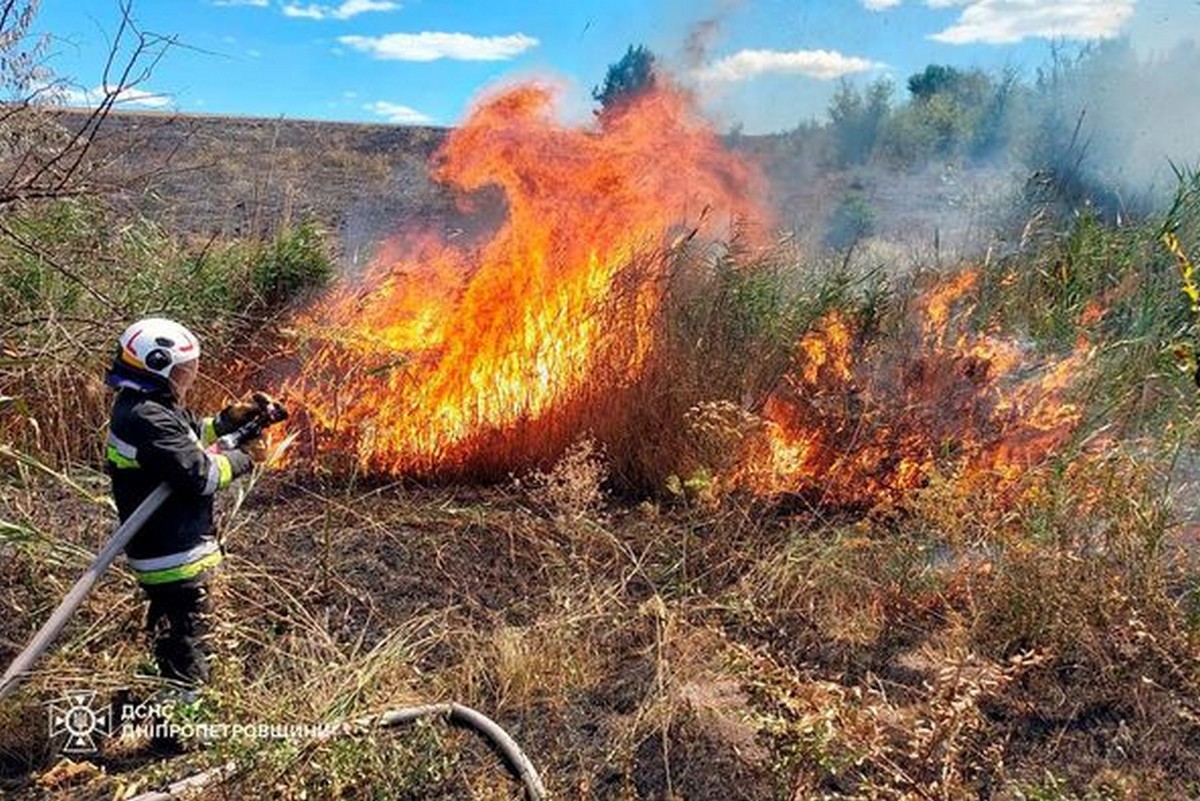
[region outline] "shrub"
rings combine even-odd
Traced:
[[[602,87],[594,87],[592,91],[593,98],[600,102],[602,111],[618,108],[624,103],[654,88],[655,84],[655,55],[643,45],[634,46],[630,45],[622,58],[608,67]]]
[[[251,267],[250,274],[255,289],[260,297],[270,304],[277,304],[288,300],[308,290],[323,286],[332,276],[334,271],[331,260],[325,251],[322,235],[312,223],[305,223],[297,228],[283,231],[276,238],[256,259]]]
[[[875,230],[875,217],[874,212],[866,198],[860,192],[852,192],[845,197],[834,212],[828,224],[824,239],[826,246],[836,250],[844,250],[852,248],[865,239],[873,235]]]
[[[877,138],[891,112],[891,99],[894,89],[890,81],[882,78],[869,85],[864,94],[847,81],[843,80],[828,109],[839,165],[843,166],[866,163],[875,148]]]
[[[124,218],[96,200],[76,198],[9,208],[3,222],[12,235],[0,237],[0,336],[6,355],[0,366],[0,395],[13,399],[0,407],[0,437],[57,465],[94,457],[97,437],[107,413],[108,395],[100,383],[117,334],[126,323],[151,314],[177,318],[198,333],[208,355],[204,386],[213,391],[239,383],[235,376],[221,373],[222,353],[231,339],[244,337],[249,312],[285,303],[328,279],[333,269],[319,230],[307,225],[282,234],[269,244],[215,238],[199,243],[174,237],[146,218]]]
[[[522,480],[529,490],[531,499],[546,510],[565,520],[575,520],[596,512],[602,507],[606,496],[602,486],[607,478],[607,470],[603,449],[598,447],[593,440],[586,438],[579,440],[567,449],[555,464],[547,471],[533,470]]]

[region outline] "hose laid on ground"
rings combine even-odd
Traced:
[[[63,599],[50,618],[8,668],[0,680],[0,700],[12,692],[28,674],[40,656],[45,652],[60,633],[99,578],[123,550],[133,536],[170,496],[172,490],[165,481],[150,493],[124,523],[120,525],[87,569]]]
[[[378,715],[361,718],[341,724],[334,736],[354,735],[376,728],[387,728],[412,722],[425,717],[443,717],[451,722],[462,724],[486,737],[503,756],[509,768],[524,785],[529,801],[542,801],[548,796],[536,770],[515,740],[493,720],[474,709],[455,703],[443,703],[391,710]],[[173,783],[162,791],[152,791],[135,796],[126,801],[175,801],[189,793],[199,791],[236,773],[236,763],[229,762],[206,770]]]
[[[132,537],[171,494],[170,486],[164,482],[157,487],[116,531],[39,631],[8,668],[0,682],[0,699],[14,690],[56,638],[100,577],[122,551]],[[411,722],[424,717],[441,716],[452,722],[465,725],[486,737],[504,757],[509,768],[524,785],[530,801],[542,801],[547,795],[535,768],[516,742],[498,724],[478,711],[456,703],[444,703],[391,710],[381,714],[343,723],[338,728],[337,736],[357,734],[375,727],[391,727]],[[142,794],[128,801],[168,801],[188,792],[200,789],[229,775],[236,768],[231,763],[202,772],[170,785],[167,790]]]
[[[115,532],[61,602],[49,619],[7,669],[0,681],[0,700],[15,689],[57,637],[101,576],[124,549],[130,540],[171,495],[171,487],[165,482],[154,489]],[[530,801],[542,801],[547,794],[535,768],[516,742],[494,721],[474,709],[455,703],[444,703],[391,710],[380,714],[342,723],[334,736],[354,735],[374,728],[398,726],[425,717],[440,716],[451,722],[465,725],[486,737],[503,756],[509,768],[524,785]],[[127,801],[171,801],[186,793],[199,790],[232,774],[237,768],[233,762],[205,770],[170,785],[167,790],[144,793]]]
[[[124,549],[132,538],[171,495],[173,489],[164,481],[148,494],[125,522],[121,523],[93,561],[60,603],[50,618],[8,668],[0,680],[0,700],[15,689],[57,637],[101,576]],[[253,418],[234,431],[222,436],[218,441],[221,450],[232,450],[260,437],[266,427],[287,419],[287,411],[279,404],[272,402],[263,407],[258,417]],[[286,440],[276,450],[273,458],[279,456],[290,440]]]

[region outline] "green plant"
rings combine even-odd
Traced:
[[[296,228],[285,230],[279,233],[271,244],[257,254],[250,268],[250,277],[257,292],[268,304],[278,304],[292,299],[304,292],[323,286],[333,275],[333,264],[326,252],[322,236],[318,228],[312,223],[306,223]]]
[[[828,107],[828,113],[836,150],[838,165],[842,167],[866,163],[874,151],[877,139],[891,113],[891,100],[894,88],[888,79],[880,79],[872,83],[862,92],[844,78]]]
[[[835,210],[827,226],[824,238],[826,246],[836,250],[846,250],[854,247],[863,240],[873,235],[875,230],[875,213],[867,200],[861,193],[853,192],[846,195]]]
[[[655,55],[644,45],[630,45],[621,59],[609,66],[602,86],[594,87],[592,91],[593,98],[601,103],[601,112],[617,108],[622,104],[653,88],[655,84]]]

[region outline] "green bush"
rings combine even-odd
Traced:
[[[622,104],[654,88],[656,84],[655,77],[655,55],[643,45],[634,46],[630,45],[621,59],[609,66],[602,86],[594,87],[592,91],[593,98],[600,102],[602,111],[617,108]]]
[[[936,148],[936,136],[934,131],[927,126],[911,106],[904,106],[896,111],[885,123],[880,133],[878,143],[878,151],[885,163],[898,168],[908,168],[922,165],[932,158]]]
[[[1160,239],[1165,226],[1175,230],[1184,249],[1194,260],[1200,251],[1200,178],[1189,176],[1181,183],[1177,202],[1171,214],[1139,224],[1118,227],[1104,224],[1100,212],[1085,209],[1064,228],[1036,229],[1023,249],[993,262],[986,268],[977,313],[977,324],[1031,339],[1041,350],[1062,353],[1078,348],[1096,348],[1094,363],[1100,368],[1087,388],[1097,417],[1103,422],[1120,420],[1126,432],[1158,433],[1168,425],[1185,423],[1197,406],[1197,394],[1188,373],[1200,331],[1181,288],[1179,267]]]
[[[251,281],[260,298],[270,304],[284,302],[308,290],[323,286],[333,275],[333,264],[325,249],[322,235],[314,225],[307,223],[297,228],[283,231],[276,238],[255,260],[250,269]]]
[[[872,83],[862,93],[844,78],[828,109],[838,164],[844,166],[867,163],[875,148],[878,137],[891,113],[891,100],[894,88],[888,79],[880,79]]]
[[[76,198],[7,208],[3,221],[11,235],[0,236],[0,340],[13,358],[0,359],[0,395],[18,399],[0,408],[0,437],[59,465],[93,456],[95,436],[107,413],[107,397],[97,386],[111,355],[114,339],[124,325],[143,316],[160,315],[177,319],[197,332],[216,366],[230,342],[246,338],[247,324],[326,281],[334,271],[319,230],[309,225],[285,232],[269,243],[214,238],[199,241],[173,236],[145,218],[121,216],[95,199]],[[226,385],[235,384],[238,377],[226,375]]]
[[[824,239],[826,246],[836,250],[845,250],[853,247],[864,239],[873,235],[875,230],[875,214],[866,198],[860,192],[851,192],[842,201],[832,215],[827,228]]]

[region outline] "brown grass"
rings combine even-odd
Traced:
[[[938,517],[948,498],[898,519],[825,526],[728,504],[716,510],[605,507],[566,515],[547,503],[543,488],[349,489],[282,474],[266,477],[229,530],[230,568],[223,580],[217,675],[212,691],[220,720],[332,720],[420,701],[458,700],[491,713],[521,741],[557,795],[613,798],[759,798],[770,797],[973,798],[984,792],[1003,797],[1167,797],[1200,780],[1187,757],[1197,731],[1195,641],[1172,589],[1183,576],[1143,558],[1155,529],[1128,509],[1154,501],[1154,482],[1108,462],[1063,478],[1051,505],[1062,512],[1106,476],[1133,489],[1091,520],[1111,524],[1103,550],[1079,541],[1041,544],[998,528],[963,540]],[[226,745],[200,761],[236,756],[254,766],[235,785],[293,797],[320,784],[351,795],[404,776],[409,797],[517,797],[516,787],[470,737],[429,727],[317,749]],[[9,709],[31,715],[35,700],[80,680],[110,689],[127,683],[141,659],[133,587],[114,574],[72,628],[66,644]],[[76,541],[104,515],[53,479],[32,477],[8,496],[58,540]],[[13,609],[51,602],[79,562],[56,565],[25,546],[9,552],[3,563]],[[8,729],[8,765],[44,770],[52,760],[41,732]],[[133,777],[148,769],[105,758],[111,773]],[[19,641],[23,631],[8,626],[1,636]]]

